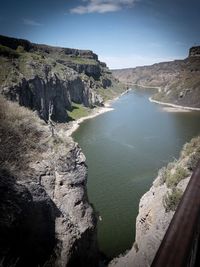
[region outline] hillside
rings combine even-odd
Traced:
[[[156,87],[160,88],[159,92],[154,95],[153,98],[155,100],[173,104],[191,107],[198,108],[200,107],[200,55],[199,53],[200,47],[192,47],[189,52],[189,56],[183,60],[177,60],[170,62],[157,63],[151,66],[138,67],[134,68],[118,70],[113,70],[112,72],[114,76],[122,82],[127,84],[128,87],[135,84],[143,86]]]
[[[111,71],[107,68],[106,64],[99,61],[98,56],[91,51],[57,47],[53,47],[45,45],[34,44],[24,40],[0,36],[0,93],[4,95],[8,100],[16,101],[21,105],[25,106],[37,111],[38,115],[45,120],[48,120],[50,109],[51,111],[51,117],[54,121],[63,122],[71,120],[68,111],[70,112],[77,108],[74,103],[90,108],[97,106],[102,106],[104,101],[104,97],[108,98],[113,96],[123,90],[123,86],[113,77]]]

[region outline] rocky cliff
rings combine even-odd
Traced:
[[[23,107],[19,107],[17,103],[10,102],[1,97],[0,100],[0,149],[1,151],[0,162],[0,258],[1,266],[60,266],[97,266],[98,258],[98,252],[96,240],[96,218],[93,210],[87,199],[86,183],[87,179],[87,168],[85,164],[85,158],[79,147],[68,137],[63,129],[54,129],[54,135],[48,125],[41,120],[31,111]]]
[[[29,41],[1,36],[0,37],[0,93],[4,95],[9,100],[16,101],[21,105],[28,107],[37,112],[42,119],[48,120],[50,110],[53,121],[61,122],[65,122],[71,119],[67,113],[73,109],[73,103],[77,103],[90,108],[103,105],[103,99],[101,95],[107,89],[111,90],[119,85],[118,81],[114,78],[105,63],[100,62],[97,55],[88,50],[80,50],[67,48],[55,47],[30,43]]]
[[[194,46],[196,47],[191,47],[189,51],[189,57],[196,57],[200,56],[200,46]]]
[[[200,47],[192,47],[189,52],[189,56],[183,60],[177,60],[170,62],[166,62],[155,64],[151,66],[138,67],[134,68],[118,70],[113,70],[113,75],[121,81],[129,86],[136,84],[143,86],[156,87],[160,89],[158,93],[153,96],[153,99],[164,102],[179,105],[198,108],[200,107],[200,59],[199,55]]]
[[[85,163],[85,157],[78,145],[65,133],[71,124],[62,123],[72,120],[73,109],[77,109],[81,105],[84,110],[103,105],[104,96],[111,97],[124,89],[112,75],[105,63],[100,62],[97,55],[91,51],[56,47],[52,47],[45,45],[34,44],[24,40],[0,36],[0,166],[0,266],[5,267],[15,266],[20,267],[27,266],[34,267],[38,266],[81,267],[94,267],[99,265],[99,254],[96,237],[96,218],[93,208],[88,202],[86,186],[87,178],[87,167]],[[117,93],[113,88],[118,88]]]
[[[109,267],[146,267],[150,266],[173,216],[175,210],[188,183],[192,172],[200,159],[200,137],[198,137],[193,139],[185,145],[180,155],[180,158],[171,163],[170,163],[159,171],[158,176],[154,181],[152,186],[148,192],[141,198],[139,205],[139,212],[136,221],[136,235],[135,242],[131,250],[123,256],[115,259],[109,264]]]

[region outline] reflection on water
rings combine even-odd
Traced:
[[[87,158],[87,163],[89,167],[88,188],[89,200],[100,214],[102,219],[98,225],[98,237],[100,248],[108,255],[113,257],[123,252],[131,247],[135,236],[135,222],[138,211],[139,199],[150,187],[157,174],[158,169],[170,161],[178,157],[182,145],[196,135],[200,133],[200,112],[182,112],[184,113],[163,112],[162,106],[149,102],[150,91],[141,90],[143,91],[134,90],[113,103],[114,111],[108,112],[90,120],[85,121],[81,126],[74,134],[74,138],[80,145]]]

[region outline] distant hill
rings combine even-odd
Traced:
[[[176,60],[171,62],[167,62],[159,63],[149,66],[138,67],[134,68],[114,70],[112,72],[114,76],[122,82],[127,84],[128,87],[134,84],[150,87],[159,87],[160,91],[154,95],[153,99],[164,102],[168,102],[179,105],[193,107],[200,107],[200,46],[196,46],[189,49],[189,55],[186,59],[182,60]]]

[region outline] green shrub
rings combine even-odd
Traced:
[[[67,112],[69,116],[72,120],[76,120],[82,117],[85,117],[89,115],[91,111],[90,109],[86,107],[81,104],[73,103],[72,110],[73,111],[67,111]]]
[[[200,151],[199,151],[192,153],[187,162],[187,168],[192,171],[196,168],[197,165],[199,160],[200,160]]]
[[[198,150],[199,152],[200,150],[200,138],[199,136],[197,137],[192,139],[189,143],[185,144],[185,145],[183,149],[183,156],[188,156],[192,153]]]
[[[168,178],[169,174],[170,176],[170,171],[166,168],[168,167],[164,167],[160,169],[158,174],[160,178],[159,183],[159,185],[161,185],[165,183]]]
[[[8,47],[4,46],[0,44],[0,55],[11,58],[17,58],[19,57],[19,53],[16,51]]]
[[[168,176],[166,180],[166,184],[168,188],[172,188],[176,186],[180,181],[188,176],[188,171],[182,167],[181,166],[177,166],[177,167],[174,174],[172,174],[168,175]]]
[[[16,50],[17,53],[21,53],[25,52],[24,47],[20,45],[19,45]]]
[[[161,185],[165,183],[168,178],[169,180],[170,174],[171,176],[171,171],[174,166],[174,162],[172,162],[168,164],[167,167],[164,167],[159,170],[159,174],[158,174],[160,178],[160,182],[159,184]]]
[[[171,193],[168,192],[163,198],[163,204],[165,208],[166,213],[167,212],[171,211],[175,211],[179,203],[183,193],[183,191],[179,189],[175,188],[174,187],[171,191]]]

